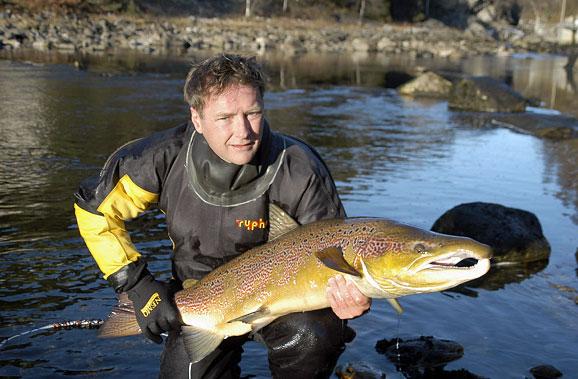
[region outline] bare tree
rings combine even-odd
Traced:
[[[245,15],[245,17],[250,17],[251,15],[251,0],[246,0]]]
[[[288,0],[283,0],[283,13],[286,13],[288,6]]]
[[[366,0],[361,0],[359,11],[359,23],[360,25],[363,21],[364,14],[365,12],[366,4]]]

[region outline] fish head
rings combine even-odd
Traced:
[[[490,247],[467,237],[453,236],[437,233],[402,224],[388,222],[382,228],[377,230],[368,241],[364,252],[359,258],[365,281],[369,282],[374,289],[382,292],[382,297],[392,298],[412,294],[442,291],[482,276],[489,270],[492,253]]]

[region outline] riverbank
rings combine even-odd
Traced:
[[[387,24],[371,22],[360,25],[352,22],[334,22],[285,18],[203,18],[191,16],[187,17],[155,17],[144,14],[136,16],[112,14],[102,15],[45,11],[34,13],[6,8],[0,10],[0,49],[12,50],[26,48],[42,51],[54,50],[67,52],[94,53],[124,49],[132,49],[146,53],[165,53],[169,51],[180,54],[202,50],[218,50],[239,51],[259,54],[268,51],[277,51],[290,55],[312,52],[331,52],[335,53],[374,52],[389,54],[413,54],[418,57],[437,57],[455,59],[473,55],[524,53],[532,52],[543,53],[561,52],[563,48],[523,28],[498,23],[488,24],[473,22],[464,30],[447,27],[436,19],[414,24]]]

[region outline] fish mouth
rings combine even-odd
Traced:
[[[460,250],[434,257],[419,265],[415,271],[420,273],[425,271],[434,273],[437,272],[446,272],[450,271],[454,274],[462,273],[472,277],[477,277],[486,273],[490,267],[490,256],[487,254],[481,255],[469,250]]]

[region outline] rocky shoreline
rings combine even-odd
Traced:
[[[290,55],[311,52],[331,52],[336,53],[373,52],[389,54],[409,53],[421,57],[436,57],[456,59],[471,55],[537,52],[539,53],[560,51],[561,47],[519,27],[515,27],[497,22],[489,24],[474,19],[465,30],[451,28],[435,20],[410,25],[369,23],[365,24],[313,21],[284,18],[229,18],[167,17],[79,14],[64,14],[46,11],[33,14],[27,11],[16,11],[9,8],[0,9],[0,49],[10,50],[29,48],[40,51],[54,50],[68,52],[95,53],[120,49],[133,49],[141,52],[154,54],[169,51],[185,54],[189,51],[206,50],[220,50],[252,52],[257,54],[275,50]]]

